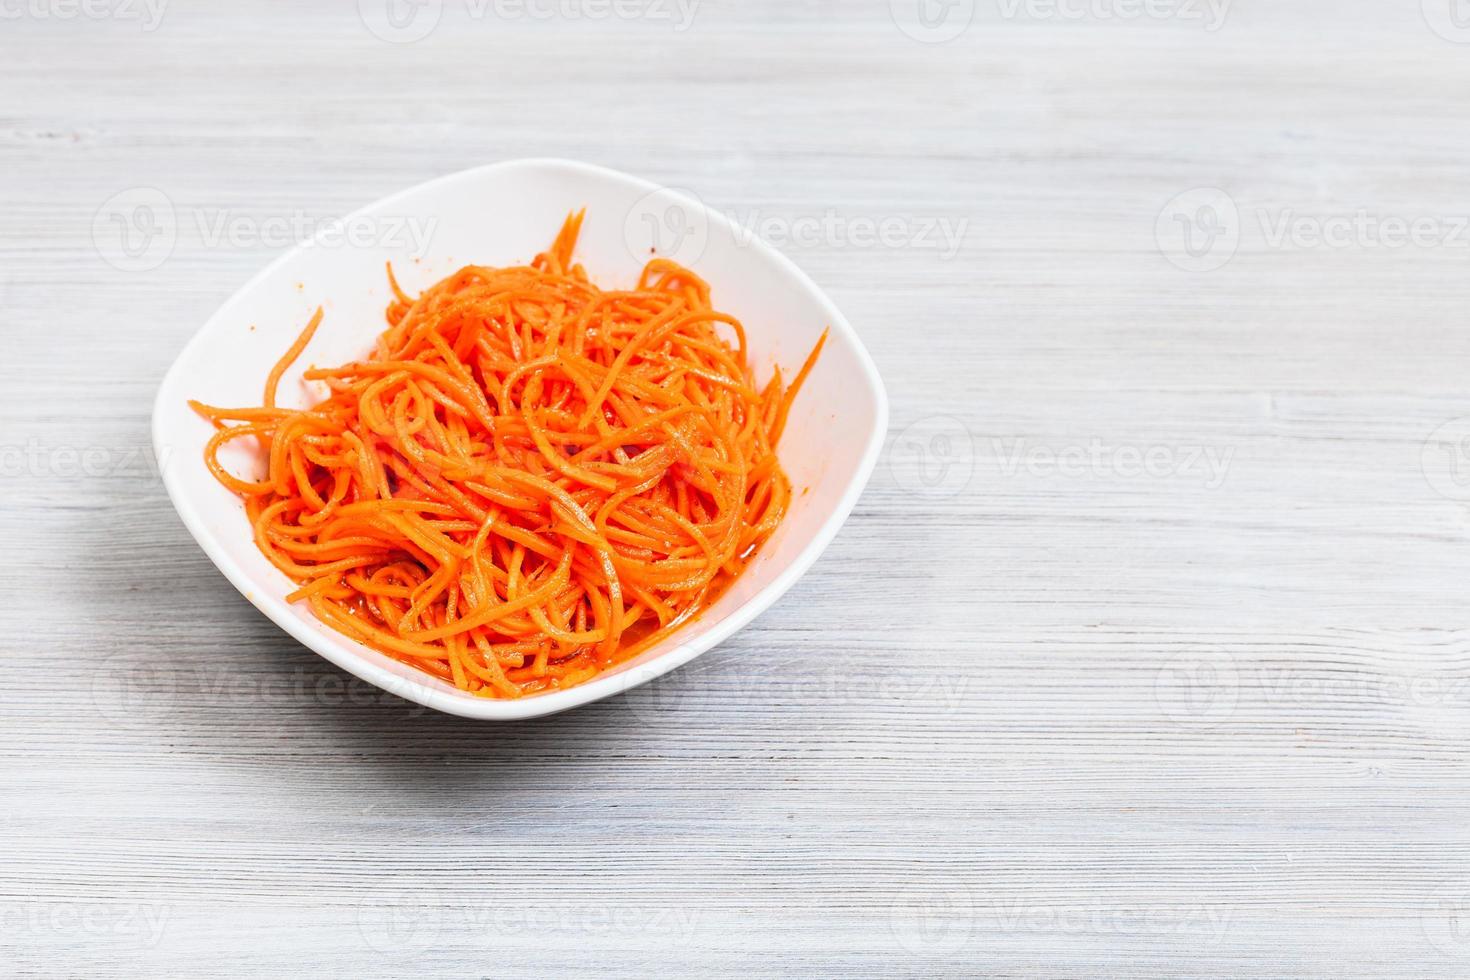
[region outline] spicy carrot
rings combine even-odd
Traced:
[[[388,327],[367,359],[303,375],[326,385],[331,395],[306,410],[277,408],[275,390],[323,320],[320,309],[267,377],[261,408],[220,408],[190,403],[219,428],[204,453],[212,474],[243,498],[257,544],[274,565],[300,585],[287,599],[306,602],[321,621],[358,641],[483,697],[515,697],[575,685],[657,643],[719,595],[780,523],[792,489],[774,453],[791,405],[822,349],[825,332],[788,388],[778,372],[763,388],[756,386],[740,321],[713,309],[707,283],[668,259],[649,262],[634,290],[601,291],[571,259],[585,213],[570,214],[551,247],[526,267],[465,267],[413,298],[388,274],[394,299],[387,309]],[[229,473],[217,458],[223,444],[254,435],[269,466],[266,478],[251,482]],[[721,327],[734,332],[735,349],[720,335]]]

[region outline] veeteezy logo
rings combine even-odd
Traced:
[[[681,33],[691,28],[701,0],[463,0],[463,13],[471,21],[493,20],[507,23],[525,21],[603,22],[610,20],[669,24],[675,32]],[[445,10],[445,0],[358,0],[359,17],[370,33],[382,40],[392,43],[413,43],[428,37],[438,27]]]
[[[1155,236],[1160,253],[1175,266],[1190,272],[1210,272],[1225,266],[1235,256],[1243,240],[1270,252],[1325,250],[1385,251],[1470,248],[1470,215],[1377,211],[1364,208],[1345,210],[1303,210],[1295,206],[1242,208],[1229,193],[1219,188],[1206,187],[1190,189],[1172,198],[1155,217]]]
[[[1274,250],[1290,246],[1295,248],[1370,249],[1399,249],[1408,246],[1419,248],[1470,248],[1470,215],[1403,215],[1381,214],[1362,209],[1336,214],[1321,215],[1299,214],[1294,208],[1285,208],[1275,212],[1262,208],[1255,211],[1266,245]]]
[[[28,477],[48,480],[141,479],[156,484],[172,458],[172,447],[162,447],[157,454],[150,445],[45,445],[33,437],[23,444],[0,445],[0,479]]]
[[[224,209],[198,209],[193,216],[199,238],[206,247],[252,248],[259,247],[282,249],[297,245],[306,248],[365,248],[380,247],[405,249],[412,258],[423,258],[427,253],[439,219],[432,217],[358,214],[344,218],[319,218],[300,210],[261,218]]]
[[[1235,447],[1152,445],[1108,445],[1099,438],[1092,438],[1084,445],[1071,445],[1059,449],[1044,445],[1028,445],[1024,438],[1009,440],[995,438],[990,442],[1002,475],[1011,477],[1021,474],[1042,478],[1060,476],[1065,478],[1102,477],[1167,479],[1184,478],[1200,481],[1207,490],[1217,490],[1225,482]]]
[[[698,194],[686,188],[658,187],[636,200],[625,216],[624,229],[625,243],[631,255],[643,261],[654,253],[688,266],[696,263],[708,246],[713,228],[711,215],[724,216],[736,247],[745,248],[762,239],[777,248],[921,251],[936,253],[941,261],[951,260],[962,250],[970,226],[968,217],[846,214],[831,208],[812,214],[765,213],[757,209],[718,211],[705,205]]]
[[[1033,905],[1013,901],[993,904],[991,910],[1001,931],[1007,933],[1034,933],[1052,935],[1192,936],[1200,938],[1207,945],[1216,945],[1224,939],[1232,916],[1232,909],[1202,906],[1181,907],[1159,906],[1055,906]]]
[[[68,21],[80,19],[97,21],[110,20],[139,23],[143,32],[153,32],[160,26],[169,0],[0,0],[0,19],[13,21],[26,19]]]
[[[900,31],[912,39],[927,44],[941,44],[955,39],[965,32],[973,20],[976,8],[976,0],[890,0],[890,16]]]
[[[1431,31],[1446,41],[1457,44],[1470,43],[1470,0],[1421,0],[1421,11],[1425,22]]]
[[[916,218],[904,215],[871,216],[845,216],[832,209],[813,215],[770,215],[752,209],[727,213],[737,245],[746,246],[758,236],[776,247],[819,248],[839,248],[937,251],[942,260],[953,259],[962,247],[970,225],[967,218],[952,220],[947,217]]]
[[[1170,21],[1200,25],[1207,32],[1213,33],[1223,27],[1229,13],[1231,0],[998,0],[1001,17],[1007,20],[1022,18],[1031,20],[1090,21],[1135,21],[1139,20]]]
[[[177,208],[167,194],[154,187],[133,187],[113,195],[99,207],[93,218],[92,235],[97,254],[108,264],[123,272],[147,272],[160,266],[172,256],[182,234],[194,233],[187,241],[209,249],[285,249],[291,247],[337,249],[392,249],[419,260],[428,253],[439,222],[436,217],[360,213],[343,217],[314,215],[302,210],[262,215],[225,208]]]
[[[149,949],[158,947],[174,910],[171,906],[152,903],[48,900],[0,902],[0,940],[25,935],[86,943],[100,941]]]

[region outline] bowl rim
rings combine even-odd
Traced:
[[[874,423],[854,474],[837,503],[805,546],[765,587],[693,641],[681,643],[642,665],[610,671],[572,688],[510,700],[482,698],[407,678],[361,655],[353,641],[315,630],[291,613],[282,596],[260,595],[260,586],[217,542],[197,504],[176,479],[173,465],[160,466],[163,484],[177,513],[199,546],[242,596],[297,641],[340,668],[406,700],[456,716],[486,721],[515,721],[547,716],[621,693],[670,672],[729,638],[778,601],[821,556],[846,520],[869,481],[886,437],[889,415],[888,397],[875,363],[851,324],[827,294],[793,261],[756,234],[740,230],[741,242],[772,262],[831,312],[830,329],[851,346],[875,409]],[[710,223],[732,234],[736,232],[728,216],[673,188],[603,166],[563,158],[537,157],[501,161],[458,171],[415,184],[354,210],[344,222],[440,184],[477,180],[519,169],[549,168],[628,183],[648,193],[658,191],[703,214]],[[163,444],[164,418],[181,409],[166,400],[186,362],[206,343],[206,334],[215,318],[309,246],[300,242],[266,265],[214,309],[179,352],[160,382],[152,407],[151,434],[156,458],[173,460]]]

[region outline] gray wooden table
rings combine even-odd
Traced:
[[[364,975],[1465,976],[1470,970],[1470,327],[1470,43],[1449,0],[930,2],[575,0],[332,4],[8,0],[0,15],[0,974],[109,976]],[[843,305],[877,360],[894,404],[886,456],[849,524],[817,568],[753,627],[657,686],[538,723],[497,727],[424,712],[360,685],[291,641],[236,594],[174,518],[147,446],[152,391],[179,348],[221,301],[304,230],[411,183],[487,161],[541,155],[584,158],[692,190],[772,238]]]

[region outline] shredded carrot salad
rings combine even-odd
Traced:
[[[243,498],[256,543],[273,564],[300,585],[287,600],[307,602],[317,619],[350,637],[483,697],[512,698],[576,685],[660,641],[720,594],[784,518],[792,492],[775,454],[791,405],[826,341],[825,333],[788,386],[777,368],[765,386],[756,386],[740,321],[713,308],[708,285],[689,270],[663,258],[650,261],[632,290],[603,291],[571,260],[584,213],[571,214],[550,248],[525,267],[468,266],[411,299],[387,271],[395,298],[373,352],[365,360],[303,373],[331,391],[324,401],[300,410],[276,406],[277,385],[323,321],[320,308],[266,379],[261,407],[225,408],[189,403],[218,428],[204,451],[212,475]],[[220,447],[244,436],[256,439],[269,468],[264,480],[243,480],[220,465]]]

